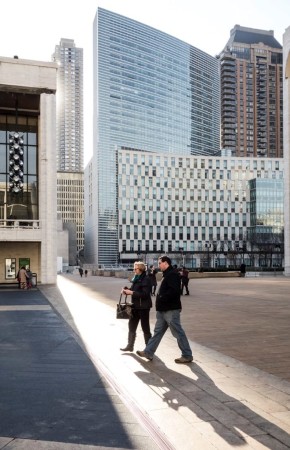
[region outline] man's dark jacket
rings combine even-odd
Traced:
[[[178,273],[174,270],[172,266],[170,266],[163,272],[163,276],[156,299],[156,311],[165,311],[181,309],[180,292],[180,277]]]

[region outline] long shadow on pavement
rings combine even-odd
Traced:
[[[182,407],[188,407],[199,420],[210,424],[214,433],[218,435],[232,446],[242,446],[246,445],[246,440],[243,434],[250,436],[254,440],[264,445],[268,448],[279,450],[290,448],[290,435],[280,428],[255,412],[235,398],[230,396],[219,389],[213,381],[199,365],[195,363],[186,366],[191,375],[186,376],[167,367],[159,358],[155,357],[153,363],[155,367],[150,370],[151,362],[145,362],[136,356],[131,355],[139,361],[146,370],[135,373],[146,385],[152,386],[153,391],[158,392],[164,402],[171,408],[177,410]]]

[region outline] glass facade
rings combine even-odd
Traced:
[[[38,118],[21,115],[12,115],[0,114],[0,216],[1,222],[8,220],[16,220],[20,221],[31,220],[39,220],[38,203],[38,173],[37,169],[38,165]],[[23,154],[22,158],[23,164],[21,172],[23,172],[22,179],[23,185],[19,191],[13,191],[10,187],[11,172],[10,157],[11,137],[17,132],[23,140]]]
[[[254,235],[262,234],[266,234],[270,237],[276,235],[283,235],[284,229],[284,197],[283,180],[259,179],[254,179],[249,182],[250,186],[250,234]]]
[[[173,37],[140,23],[103,9],[98,8],[94,24],[94,122],[95,135],[94,152],[94,166],[97,173],[97,218],[95,226],[95,235],[98,242],[94,261],[103,264],[115,262],[118,254],[117,229],[118,220],[117,207],[117,148],[149,151],[168,154],[191,155],[212,155],[219,150],[220,125],[219,120],[220,105],[219,94],[219,63],[217,59]]]

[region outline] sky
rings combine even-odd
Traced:
[[[217,55],[224,47],[230,36],[230,30],[237,24],[247,27],[274,31],[274,37],[283,45],[283,34],[290,25],[290,0],[231,0],[52,0],[48,1],[38,0],[3,0],[0,7],[1,18],[0,37],[0,56],[9,57],[16,55],[20,58],[44,61],[50,61],[55,48],[59,43],[61,38],[73,39],[77,47],[84,48],[84,116],[85,146],[84,159],[86,164],[92,154],[92,39],[93,22],[97,8],[101,7],[128,17],[158,29],[182,40],[213,56]]]

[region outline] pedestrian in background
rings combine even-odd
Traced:
[[[33,276],[31,271],[28,265],[26,269],[27,283],[27,289],[33,288],[32,287],[32,278]]]
[[[24,266],[23,265],[20,269],[19,274],[20,284],[20,288],[23,289],[27,289],[27,275],[26,270]]]
[[[183,265],[180,272],[181,282],[181,295],[183,295],[184,288],[186,292],[185,295],[189,295],[189,291],[188,287],[189,281],[189,272]]]
[[[18,289],[22,288],[21,287],[20,274],[20,269],[19,269],[16,276],[18,284]]]
[[[163,276],[156,298],[156,322],[153,336],[149,340],[144,350],[142,351],[136,351],[138,355],[152,361],[154,353],[155,353],[167,329],[170,328],[171,333],[177,340],[178,346],[181,351],[181,357],[174,360],[177,363],[189,363],[193,361],[192,352],[187,337],[180,323],[180,313],[182,308],[180,298],[180,276],[174,269],[171,264],[171,260],[168,256],[164,255],[159,258],[159,269],[163,272]]]
[[[244,262],[243,262],[240,267],[240,275],[241,277],[245,277],[246,271],[246,266]]]
[[[151,282],[152,289],[151,292],[152,295],[155,296],[157,286],[157,282],[156,275],[158,271],[153,265],[151,265],[148,270],[147,275],[148,275]]]

